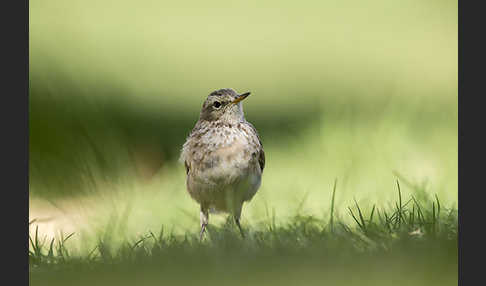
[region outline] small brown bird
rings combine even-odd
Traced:
[[[261,185],[261,178],[265,163],[265,154],[257,132],[253,125],[246,120],[243,113],[242,100],[249,96],[250,92],[239,94],[234,89],[220,89],[209,94],[202,107],[198,121],[183,145],[180,159],[184,163],[187,175],[186,184],[190,196],[200,204],[200,221],[201,227],[200,236],[201,240],[209,220],[209,209],[218,212],[224,212],[232,214],[242,236],[244,236],[240,223],[240,219],[243,203],[251,200]]]

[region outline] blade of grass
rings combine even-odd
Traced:
[[[366,224],[362,213],[358,204],[354,198],[354,201],[357,208],[359,217],[364,230],[365,232],[366,230]]]
[[[337,178],[335,178],[332,195],[331,204],[330,223],[329,221],[331,232],[334,232],[334,210],[335,198],[335,194],[337,183]]]
[[[440,210],[441,208],[439,200],[437,194],[435,194],[436,201],[437,205],[437,220],[441,219],[440,218]]]
[[[361,229],[363,229],[363,227],[356,217],[355,216],[353,212],[349,206],[348,209],[351,215]]]
[[[420,204],[415,198],[413,195],[412,198],[413,199],[415,204],[417,207],[417,217],[419,221],[421,227],[425,225],[425,218],[422,212],[422,210]]]
[[[53,245],[55,240],[53,237],[52,239],[49,247],[48,256],[51,259],[55,258],[54,257]]]
[[[398,209],[398,220],[399,226],[400,226],[402,219],[402,201],[401,190],[400,185],[398,179],[396,182],[397,184],[399,200]]]
[[[374,213],[375,209],[375,205],[374,203],[370,216],[369,223],[372,223]]]

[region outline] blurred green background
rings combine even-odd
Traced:
[[[325,216],[329,210],[333,182],[337,178],[336,209],[339,216],[355,199],[366,208],[375,203],[385,205],[396,198],[396,178],[400,179],[405,194],[437,195],[446,207],[456,206],[457,199],[457,1],[385,1],[187,1],[31,0],[29,9],[30,162],[30,219],[38,219],[39,231],[51,236],[61,231],[82,233],[84,243],[96,240],[96,233],[114,218],[124,218],[119,239],[159,229],[163,223],[176,233],[198,232],[199,208],[186,193],[184,168],[177,161],[182,144],[197,120],[203,100],[213,90],[229,87],[241,92],[252,91],[252,96],[244,103],[246,118],[258,129],[265,149],[267,161],[262,186],[255,198],[243,209],[243,224],[252,228],[272,211],[279,222],[298,213]],[[223,222],[223,218],[212,215],[211,223]]]

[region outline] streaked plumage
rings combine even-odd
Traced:
[[[216,211],[227,212],[233,215],[238,226],[241,230],[239,222],[243,203],[252,199],[261,184],[261,178],[265,163],[265,156],[262,145],[257,132],[253,125],[244,118],[241,99],[246,98],[250,93],[239,95],[232,89],[221,89],[210,94],[204,103],[198,121],[183,146],[181,158],[185,165],[187,177],[186,182],[187,189],[192,198],[201,205],[201,236],[208,222],[208,212],[211,208]]]

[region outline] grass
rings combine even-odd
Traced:
[[[116,233],[108,231],[98,237],[96,245],[84,253],[71,254],[69,240],[75,233],[48,241],[40,239],[37,227],[30,236],[29,259],[31,285],[84,285],[88,284],[101,285],[117,283],[121,285],[131,285],[137,281],[143,284],[159,283],[210,284],[222,285],[228,283],[241,284],[250,283],[260,285],[292,285],[298,281],[307,285],[316,285],[327,281],[336,285],[386,285],[391,281],[399,285],[453,285],[457,283],[457,210],[444,208],[437,197],[432,201],[419,201],[413,195],[403,202],[401,189],[397,180],[397,200],[392,208],[374,206],[368,213],[357,203],[348,210],[355,223],[349,224],[342,220],[333,220],[334,204],[331,202],[330,219],[304,215],[296,215],[283,224],[277,224],[271,216],[257,226],[245,226],[246,237],[242,239],[231,219],[227,219],[222,225],[211,225],[205,238],[199,242],[197,231],[177,235],[166,230],[166,225],[156,234],[151,231],[133,239],[116,244]],[[336,187],[335,183],[332,198],[334,202]]]
[[[285,285],[305,284],[356,285],[455,285],[457,280],[457,7],[456,1],[309,1],[304,3],[288,1],[186,1],[182,3],[159,1],[72,1],[48,0],[29,3],[29,205],[29,243],[30,277],[32,285],[236,284]],[[212,90],[224,87],[253,92],[245,104],[245,117],[257,127],[265,149],[267,161],[261,188],[254,199],[243,207],[242,225],[249,234],[242,240],[234,226],[222,216],[211,216],[208,237],[198,242],[198,206],[185,192],[183,166],[176,162],[182,143],[197,119],[203,98]]]

